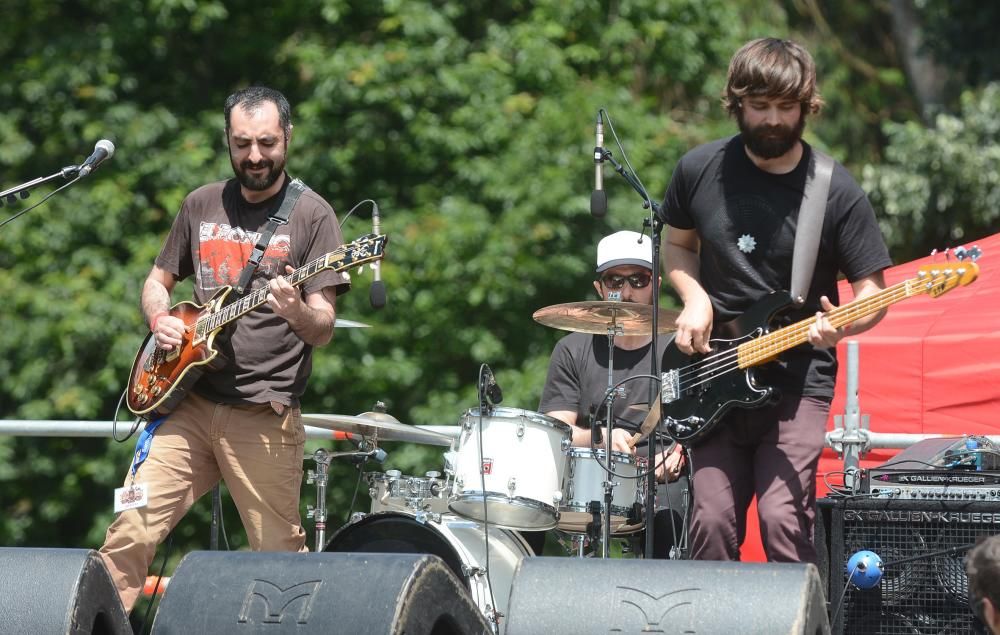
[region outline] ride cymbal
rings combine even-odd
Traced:
[[[631,336],[652,334],[652,305],[629,302],[584,301],[552,305],[538,310],[532,315],[533,319],[541,324],[563,330],[594,334],[607,334],[610,328],[614,328],[617,335]],[[673,332],[676,328],[674,324],[679,312],[673,310],[659,309],[657,332],[664,333]]]
[[[442,446],[451,446],[452,437],[414,426],[401,423],[394,417],[386,413],[367,412],[356,416],[332,414],[302,414],[302,424],[333,430],[337,430],[386,441],[400,441]]]
[[[349,320],[338,318],[336,318],[334,326],[337,328],[368,328],[371,326],[361,322]]]

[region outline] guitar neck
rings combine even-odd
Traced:
[[[268,287],[264,286],[255,290],[217,311],[205,316],[198,320],[199,332],[208,332],[224,326],[232,322],[262,305],[266,302]],[[343,257],[343,248],[320,257],[297,269],[293,273],[286,276],[286,280],[293,286],[298,286],[324,269],[331,268],[332,264]]]
[[[837,307],[826,314],[832,325],[837,328],[847,325],[859,319],[875,313],[904,299],[929,292],[933,282],[925,279],[913,278],[889,287],[873,295],[857,299],[847,304]],[[739,345],[738,349],[739,368],[748,368],[769,361],[782,352],[804,343],[808,341],[808,331],[816,321],[816,317],[810,317]]]

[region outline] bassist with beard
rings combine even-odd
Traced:
[[[740,135],[696,147],[680,159],[667,190],[661,214],[667,228],[663,253],[665,273],[683,302],[674,343],[683,355],[706,354],[713,350],[713,330],[737,318],[766,296],[789,288],[796,222],[814,152],[802,138],[807,115],[817,113],[823,104],[816,86],[815,65],[809,53],[792,41],[765,38],[748,42],[731,59],[723,103],[739,125]],[[757,497],[761,535],[769,562],[816,562],[813,537],[816,471],[836,376],[835,344],[845,337],[872,328],[882,316],[882,311],[835,329],[825,315],[838,304],[837,276],[845,275],[858,298],[874,294],[884,287],[882,272],[891,263],[871,206],[861,188],[841,164],[835,162],[815,268],[805,303],[781,315],[786,320],[800,320],[814,316],[806,344],[793,348],[759,370],[757,380],[774,388],[775,399],[763,407],[752,409],[733,408],[724,414],[712,433],[696,443],[690,454],[694,497],[690,538],[691,556],[696,559],[738,560],[746,531],[746,513],[752,498]]]

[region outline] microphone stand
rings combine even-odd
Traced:
[[[650,209],[650,214],[643,224],[651,228],[651,235],[653,255],[653,281],[656,286],[653,295],[651,344],[652,348],[651,363],[651,376],[661,378],[658,344],[659,302],[659,287],[658,282],[660,274],[660,243],[663,224],[659,219],[660,206],[652,200],[643,186],[633,175],[614,159],[610,151],[601,147],[598,152],[601,158],[610,162],[616,172],[622,176],[643,199],[643,209]],[[647,457],[647,486],[645,506],[645,524],[644,557],[651,558],[653,551],[653,534],[655,511],[656,478],[655,473],[656,446],[659,439],[659,431],[663,423],[663,408],[660,407],[660,419],[649,439]],[[651,407],[659,397],[659,387],[655,382],[650,385],[648,402]]]
[[[28,198],[31,189],[61,177],[68,180],[74,179],[48,194],[37,203],[19,212],[0,222],[0,229],[17,218],[45,202],[51,196],[79,180],[81,166],[68,166],[55,173],[45,177],[41,177],[0,192],[0,208],[5,204],[12,205],[16,202],[19,195],[22,200]]]
[[[59,178],[69,179],[77,177],[80,169],[79,166],[68,166],[61,169],[60,171],[45,177],[40,177],[33,180],[11,188],[0,193],[0,207],[2,207],[6,199],[7,205],[16,202],[16,197],[19,195],[22,200],[28,198],[31,189],[38,186]]]

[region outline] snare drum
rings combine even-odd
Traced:
[[[592,501],[599,501],[603,513],[605,496],[603,483],[608,479],[616,484],[613,490],[611,508],[611,535],[625,535],[643,529],[644,520],[641,512],[635,520],[629,518],[635,503],[644,504],[646,485],[645,478],[637,478],[645,472],[646,458],[615,451],[611,452],[611,468],[615,475],[608,475],[605,470],[607,454],[604,449],[572,448],[567,452],[568,462],[565,489],[565,501],[560,510],[559,529],[569,533],[585,533],[587,524],[593,520],[592,514],[588,513],[588,504]]]
[[[369,494],[372,500],[371,513],[387,511],[406,511],[414,513],[446,513],[448,509],[448,485],[438,472],[428,472],[425,477],[405,476],[398,470],[388,470],[384,472],[369,472],[364,475],[369,485]]]
[[[480,418],[479,408],[470,410],[463,417],[461,434],[453,468],[455,476],[448,507],[461,516],[507,528],[527,530],[544,530],[554,528],[557,523],[566,459],[565,450],[570,446],[571,428],[566,423],[536,412],[510,408],[495,408]]]
[[[362,552],[428,554],[439,556],[469,589],[471,597],[487,618],[491,619],[494,605],[501,614],[508,615],[508,603],[514,570],[524,557],[533,555],[530,548],[521,536],[515,532],[495,527],[489,527],[489,571],[487,575],[485,526],[480,523],[447,515],[438,522],[419,523],[412,515],[400,512],[388,512],[369,515],[338,530],[326,548],[326,552]]]

